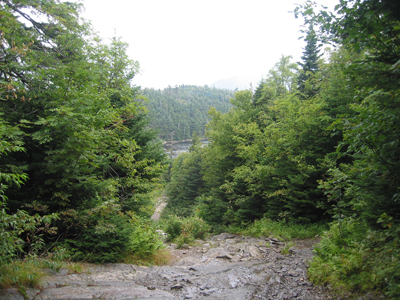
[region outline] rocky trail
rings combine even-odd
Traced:
[[[146,267],[124,264],[91,265],[86,272],[78,274],[70,274],[64,269],[45,278],[41,289],[26,289],[26,298],[36,300],[73,299],[190,299],[228,299],[232,300],[253,299],[333,299],[326,288],[315,286],[307,280],[306,270],[312,255],[312,246],[317,240],[302,240],[296,241],[296,246],[292,247],[287,255],[280,254],[284,243],[272,238],[254,238],[224,233],[213,237],[205,241],[198,241],[196,245],[185,249],[174,249],[173,245],[168,246],[172,254],[171,265],[163,266]],[[0,299],[15,300],[25,299],[15,290],[11,289],[0,295]]]

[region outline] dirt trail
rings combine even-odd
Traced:
[[[134,265],[120,264],[92,265],[87,272],[80,274],[67,274],[67,270],[61,270],[44,279],[41,289],[27,289],[27,299],[41,300],[68,299],[161,299],[165,300],[174,299],[228,299],[232,300],[263,299],[334,299],[325,288],[313,286],[307,279],[306,270],[312,254],[311,247],[315,240],[300,241],[290,250],[287,256],[280,253],[285,244],[273,238],[263,238],[259,239],[224,233],[213,237],[205,241],[199,241],[196,246],[185,249],[175,249],[170,244],[173,260],[169,266],[151,267],[142,267]],[[15,290],[8,290],[6,294],[0,295],[0,299],[15,300],[21,300],[25,299]]]
[[[168,197],[161,197],[159,198],[158,199],[158,203],[156,204],[156,208],[154,213],[151,217],[151,220],[158,221],[160,217],[162,211],[165,207],[167,205],[167,201]]]

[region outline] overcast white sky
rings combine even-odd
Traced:
[[[106,40],[116,35],[129,44],[128,53],[131,59],[139,61],[141,74],[136,76],[133,83],[145,87],[163,88],[182,84],[209,85],[218,80],[241,76],[255,87],[279,59],[281,55],[291,55],[299,62],[305,42],[297,39],[301,36],[300,29],[303,21],[295,18],[291,12],[297,3],[302,3],[302,0],[140,0],[82,0],[85,10],[82,16],[91,21],[95,30]],[[315,1],[332,8],[340,0],[317,0]]]

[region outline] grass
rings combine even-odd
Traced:
[[[157,250],[153,254],[146,256],[141,256],[133,254],[130,254],[125,257],[123,262],[128,264],[132,264],[146,266],[152,266],[157,265],[155,266],[168,265],[171,260],[171,253],[166,249],[162,248]]]
[[[321,285],[330,285],[333,291],[337,293],[340,297],[345,297],[349,299],[357,299],[366,293],[375,295],[373,299],[379,299],[379,295],[383,293],[386,294],[387,299],[400,299],[400,249],[399,244],[400,228],[399,224],[385,230],[373,230],[367,227],[367,225],[355,219],[347,218],[341,223],[335,222],[331,224],[330,230],[323,235],[321,241],[314,250],[316,254],[310,265],[309,272],[309,278],[313,283]]]
[[[0,266],[1,271],[0,276],[0,289],[4,289],[13,287],[17,287],[22,294],[24,292],[24,288],[30,288],[39,287],[41,280],[48,274],[43,270],[48,269],[58,271],[62,268],[67,268],[69,273],[79,273],[83,272],[85,268],[82,263],[76,263],[55,261],[51,261],[46,259],[32,258],[33,259],[21,260],[17,260]]]
[[[38,287],[40,280],[45,274],[42,270],[41,266],[36,263],[38,262],[30,261],[14,261],[14,262],[7,264],[1,266],[0,285],[1,288],[4,289],[12,287],[19,287],[17,288],[26,287]]]
[[[286,245],[281,249],[281,254],[284,255],[288,255],[289,253],[289,249],[296,245],[294,242],[290,241],[284,244]]]
[[[288,223],[284,221],[274,221],[267,218],[256,220],[256,221],[238,233],[242,234],[255,237],[267,236],[265,237],[274,237],[283,240],[302,239],[313,238],[318,235],[321,235],[328,228],[326,224],[304,224]]]

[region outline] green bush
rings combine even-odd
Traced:
[[[164,231],[167,233],[169,241],[175,241],[180,248],[185,243],[187,244],[192,242],[196,239],[204,239],[210,230],[210,226],[202,220],[196,217],[182,218],[176,217],[172,217],[167,220]]]
[[[182,219],[178,218],[180,217],[172,216],[166,221],[164,230],[167,235],[168,241],[172,241],[176,238],[182,233],[182,229],[181,227],[182,223]]]
[[[210,226],[201,219],[196,217],[185,218],[182,227],[182,232],[186,232],[191,234],[194,238],[195,239],[205,239],[207,234],[210,230]]]
[[[309,224],[305,224],[289,223],[283,220],[281,221],[274,221],[268,218],[262,218],[264,219],[257,220],[250,224],[246,229],[240,232],[246,235],[258,237],[263,236],[274,236],[278,238],[289,240],[295,238],[303,239],[308,238],[312,238],[316,236],[321,234],[328,227],[323,223]]]
[[[141,222],[136,225],[133,231],[130,235],[130,239],[129,248],[130,252],[134,254],[140,258],[144,258],[151,255],[155,254],[157,250],[161,249],[163,247],[163,243],[161,238],[159,234],[155,231],[155,227],[149,222]]]
[[[111,203],[107,205],[84,211],[73,220],[74,224],[74,233],[78,236],[73,239],[68,239],[65,241],[72,249],[75,253],[73,259],[96,263],[113,262],[122,261],[125,252],[129,251],[130,235],[134,228],[129,216],[120,212],[117,207]]]
[[[383,292],[391,299],[400,299],[400,247],[399,243],[400,231],[400,226],[394,225],[385,230],[369,230],[365,224],[353,219],[346,219],[341,222],[332,223],[329,231],[324,234],[320,243],[315,249],[316,254],[309,268],[309,275],[311,280],[317,284],[330,284],[339,294],[343,294],[351,292],[356,293],[365,293],[371,291],[378,293]]]
[[[119,211],[117,206],[110,205],[96,208],[89,211],[78,219],[81,229],[77,238],[73,240],[68,240],[64,241],[75,251],[74,259],[97,263],[112,262],[120,262],[133,255],[141,259],[154,254],[158,250],[163,246],[162,240],[153,224],[148,219],[139,217],[132,212],[123,213]]]
[[[68,242],[75,251],[74,259],[78,261],[83,261],[96,263],[115,262],[122,260],[123,256],[122,254],[128,249],[127,247],[129,243],[128,233],[124,229],[120,228],[106,233],[99,233],[95,228],[91,227],[83,230],[83,231],[77,240],[68,240]]]

